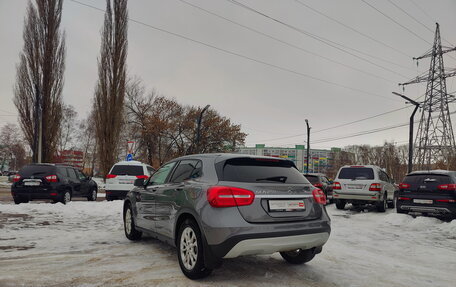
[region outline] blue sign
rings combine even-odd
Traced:
[[[132,161],[133,159],[133,155],[131,154],[127,154],[126,159],[126,161]]]

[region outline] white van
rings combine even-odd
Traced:
[[[382,168],[372,165],[364,165],[362,166],[345,166],[341,167],[333,183],[333,199],[334,197],[337,209],[344,209],[346,203],[350,203],[355,207],[367,204],[374,204],[379,212],[385,212],[387,208],[394,208],[394,197],[396,189],[394,182]]]
[[[134,181],[139,178],[148,179],[155,171],[155,169],[149,165],[143,163],[138,161],[122,161],[113,165],[109,173],[106,177],[106,183],[105,187],[106,193],[106,200],[110,201],[116,199],[124,199],[126,195],[134,186]]]

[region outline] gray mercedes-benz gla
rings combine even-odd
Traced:
[[[320,253],[330,234],[330,219],[324,206],[326,199],[322,191],[314,188],[297,169],[292,161],[277,158],[253,156],[237,154],[201,154],[181,157],[166,163],[147,180],[139,179],[135,180],[135,188],[128,193],[124,203],[123,219],[126,237],[131,240],[139,240],[144,232],[177,247],[178,260],[183,273],[189,278],[194,279],[205,277],[210,274],[212,270],[220,265],[223,258],[232,258],[245,255],[280,253],[285,260],[293,264],[300,264],[310,261],[316,254]]]

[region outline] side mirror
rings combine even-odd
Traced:
[[[144,185],[144,178],[139,178],[134,181],[134,186],[137,187],[143,187]]]

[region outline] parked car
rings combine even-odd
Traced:
[[[345,166],[341,167],[333,183],[333,195],[338,209],[344,209],[347,202],[350,203],[355,207],[368,204],[374,204],[379,212],[385,212],[387,208],[394,208],[394,197],[396,190],[394,182],[386,172],[378,166],[370,165],[363,166]]]
[[[92,180],[77,169],[69,166],[54,164],[44,163],[42,164],[30,164],[23,167],[14,177],[11,189],[11,193],[16,204],[25,203],[31,200],[42,199],[49,199],[55,202],[61,202],[64,204],[68,203],[74,197],[83,197],[90,201],[95,201],[97,198],[97,184]]]
[[[138,161],[122,161],[113,165],[109,173],[106,177],[106,183],[105,188],[106,196],[106,200],[111,201],[115,199],[124,199],[128,191],[130,191],[134,186],[134,181],[139,178],[148,179],[150,175],[154,173],[155,169],[149,165]]]
[[[330,219],[324,206],[326,200],[322,190],[314,188],[296,168],[292,161],[267,157],[259,157],[234,154],[205,154],[187,156],[175,159],[165,164],[147,180],[141,178],[135,181],[135,188],[128,193],[124,203],[123,213],[125,236],[131,240],[139,240],[144,232],[177,247],[178,260],[182,271],[188,278],[195,279],[204,277],[221,264],[223,258],[233,258],[244,255],[280,253],[285,260],[293,264],[301,264],[312,260],[315,255],[320,253],[330,234]]]
[[[332,184],[328,178],[324,174],[318,173],[304,173],[304,175],[309,182],[314,186],[321,189],[324,193],[326,197],[327,201],[327,203],[332,203],[333,201],[333,193]]]
[[[443,217],[456,218],[456,171],[434,170],[416,171],[408,174],[399,185],[399,191],[397,195],[397,204],[396,209],[398,213],[420,212],[426,214],[435,215]]]

